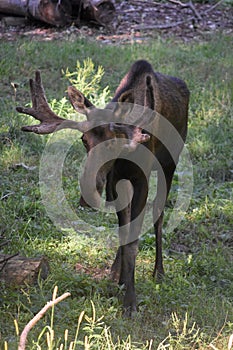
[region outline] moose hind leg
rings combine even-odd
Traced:
[[[111,267],[111,279],[114,281],[119,282],[121,269],[121,247],[119,247],[117,251],[116,256],[113,263]]]
[[[156,238],[156,257],[154,269],[153,273],[153,277],[156,277],[157,280],[161,280],[164,274],[163,262],[162,251],[162,232],[163,216],[163,212],[162,212],[157,220],[154,225],[155,234]]]
[[[153,208],[153,217],[154,227],[156,242],[156,257],[153,275],[155,277],[159,280],[161,280],[164,274],[163,262],[162,251],[162,229],[163,223],[164,209],[166,202],[171,186],[173,176],[175,169],[175,164],[171,164],[169,168],[163,168],[163,174],[158,171],[158,183],[157,188],[158,188],[156,197],[154,201]]]

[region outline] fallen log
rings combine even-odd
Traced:
[[[27,11],[27,0],[1,0],[0,5],[0,12],[6,13],[11,15],[24,16],[26,15]]]
[[[45,257],[31,258],[22,257],[17,254],[13,255],[0,254],[0,280],[6,284],[15,287],[20,286],[24,284],[33,284],[37,282],[39,275],[43,279],[47,278],[49,271],[49,263]]]
[[[84,20],[88,22],[94,22],[103,25],[109,25],[112,21],[115,14],[115,8],[112,0],[0,0],[0,12],[5,14],[26,17],[35,19],[53,25],[60,27],[70,24],[73,22],[79,24],[80,20]]]
[[[31,17],[38,20],[54,25],[58,26],[62,26],[67,24],[71,21],[71,16],[72,8],[69,0],[9,0],[0,0],[0,12],[9,14],[13,14],[18,16]]]
[[[82,4],[80,14],[80,18],[84,20],[91,21],[93,21],[97,23],[102,25],[107,26],[111,24],[114,18],[115,14],[115,7],[112,1],[110,0],[79,0]],[[71,0],[74,1],[78,1],[76,0]]]

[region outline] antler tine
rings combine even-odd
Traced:
[[[40,124],[36,125],[28,126],[23,126],[21,131],[33,132],[39,134],[47,134],[55,132],[56,130],[60,130],[66,128],[76,129],[83,132],[89,126],[82,122],[76,122],[71,120],[67,120],[56,115],[51,109],[47,101],[41,78],[40,72],[36,70],[35,75],[35,79],[30,79],[29,81],[32,104],[32,107],[24,108],[26,107],[16,107],[16,110],[21,113],[29,115],[40,121]]]
[[[49,106],[47,101],[42,83],[41,77],[39,71],[36,71],[35,76],[35,80],[31,79],[29,81],[32,104],[31,108],[18,107],[15,109],[19,112],[33,116],[36,119],[42,122],[47,122],[53,120],[63,120],[65,119],[61,118],[54,113]]]
[[[35,73],[35,79],[36,80],[30,79],[30,87],[31,95],[33,106],[35,109],[39,106],[43,106],[46,109],[54,114],[48,104],[44,89],[42,82],[41,75],[39,70],[38,69]]]
[[[42,94],[43,98],[41,98],[41,102],[47,101],[45,97],[45,93],[43,87],[41,78],[40,73],[41,72],[37,71],[35,73],[35,80],[31,79],[29,80],[30,90],[31,95],[32,103],[33,108],[37,109],[38,105],[38,97],[39,99]]]

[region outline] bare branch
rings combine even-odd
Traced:
[[[228,342],[228,350],[231,350],[233,346],[233,334],[231,334],[231,335]]]
[[[172,28],[178,26],[187,22],[187,20],[182,20],[184,21],[179,21],[174,23],[170,23],[161,25],[136,25],[132,27],[136,30],[144,30],[161,29],[167,29]]]
[[[1,248],[6,245],[10,243],[10,240],[7,240],[1,243],[0,244],[0,248]],[[1,237],[0,237],[1,240],[3,238]]]
[[[190,8],[194,14],[197,19],[201,21],[202,19],[201,15],[199,13],[193,4],[191,0],[190,1],[186,3],[182,3],[181,1],[177,0],[167,0],[171,3],[177,4],[178,5],[182,7],[183,8]]]
[[[133,28],[136,30],[142,30],[165,29],[173,28],[188,22],[196,19],[196,18],[200,21],[202,21],[202,18],[198,11],[196,9],[191,0],[187,3],[182,3],[181,1],[177,0],[168,0],[169,2],[180,6],[183,8],[190,8],[193,12],[194,14],[195,15],[187,19],[173,23],[164,24],[160,25],[145,25],[147,26],[141,25],[135,25]],[[219,0],[222,1],[224,0]]]
[[[25,327],[20,336],[19,347],[18,345],[18,350],[25,350],[26,343],[27,337],[29,332],[35,325],[44,315],[47,311],[47,310],[60,302],[71,295],[68,291],[67,293],[65,293],[59,297],[49,302],[43,307]]]
[[[11,255],[7,257],[3,257],[5,258],[2,260],[0,260],[0,264],[3,264],[0,270],[0,272],[4,269],[8,261],[16,256],[17,256],[20,254],[18,253]]]
[[[218,6],[223,2],[226,0],[221,0],[216,3],[211,7],[204,12],[206,14],[210,12]]]
[[[0,264],[3,263],[4,263],[13,258],[14,258],[14,257],[19,255],[19,253],[16,253],[7,257],[3,257],[5,258],[2,260],[0,260]]]
[[[10,196],[15,194],[15,192],[10,192],[6,194],[1,197],[0,200],[4,200],[8,198]]]

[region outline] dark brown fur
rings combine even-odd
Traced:
[[[144,60],[140,60],[133,65],[130,70],[122,80],[111,102],[128,102],[144,106],[146,104],[164,117],[175,127],[184,141],[186,140],[188,110],[189,92],[184,82],[179,79],[154,72],[150,64]],[[130,313],[136,310],[136,299],[134,285],[134,279],[135,261],[137,253],[138,239],[131,242],[129,238],[130,243],[124,245],[124,233],[130,237],[131,233],[135,237],[139,236],[141,227],[135,227],[132,224],[128,233],[121,231],[121,227],[131,222],[142,212],[146,202],[148,191],[148,187],[147,180],[141,170],[134,163],[121,159],[117,159],[105,175],[107,200],[111,201],[117,197],[116,190],[116,185],[120,180],[125,179],[129,181],[125,183],[125,192],[132,193],[132,186],[134,192],[131,204],[119,212],[116,208],[119,223],[120,247],[112,267],[113,276],[119,278],[119,283],[125,286],[124,308]],[[165,175],[167,190],[160,194],[160,179],[162,174],[158,173],[158,192],[154,202],[154,218],[158,217],[154,223],[154,227],[156,239],[156,260],[153,274],[160,278],[164,273],[162,258],[162,232],[163,206],[160,207],[161,198],[167,197],[169,192],[173,176],[181,149],[178,149],[176,153],[176,159],[170,155],[168,151],[157,138],[151,135],[150,140],[144,144],[154,155],[158,160],[162,168]],[[146,165],[149,176],[150,171],[156,168],[151,159],[147,159],[150,164]],[[139,226],[143,223],[140,220]],[[135,229],[137,232],[130,232]],[[136,148],[135,152],[139,152]]]

